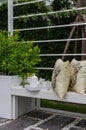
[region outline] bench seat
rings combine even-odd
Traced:
[[[41,89],[43,90],[32,92],[27,90],[21,86],[15,86],[17,87],[13,87],[11,91],[11,94],[15,96],[21,96],[34,98],[45,99],[59,101],[66,102],[75,103],[82,104],[86,104],[86,94],[84,94],[82,95],[74,92],[68,91],[66,96],[62,99],[59,98],[53,90],[54,89],[47,90]]]

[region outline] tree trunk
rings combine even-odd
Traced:
[[[84,53],[86,53],[86,40],[82,40],[82,46],[81,51],[82,55]],[[86,15],[82,14],[79,14],[79,21],[80,21],[84,23],[86,22]],[[82,26],[81,28],[82,34],[82,38],[86,38],[86,26]],[[85,60],[86,58],[86,56],[83,55],[81,58],[81,60]]]
[[[78,41],[79,40],[75,41],[74,52],[75,55],[77,53],[78,45]],[[76,38],[78,38],[78,27],[76,27]],[[76,58],[76,56],[73,57]]]
[[[83,15],[82,11],[78,11],[79,21],[82,22],[86,22],[86,15]],[[84,53],[86,53],[86,40],[82,40],[82,46],[81,51],[82,55]],[[85,4],[85,0],[77,0],[76,5],[78,8],[81,7],[83,7]],[[85,38],[86,36],[86,26],[82,26],[81,28],[82,34],[82,38]],[[85,60],[86,58],[86,56],[83,55],[81,58],[81,60]]]
[[[82,55],[84,53],[86,53],[86,40],[82,40],[82,46],[81,51]],[[82,27],[82,38],[85,38],[86,36],[85,31],[83,25]],[[81,58],[81,60],[86,60],[86,56],[83,55]]]
[[[62,53],[65,54],[66,54],[70,43],[70,41],[67,41],[66,45],[64,49],[64,52]],[[75,25],[71,30],[70,34],[69,35],[68,39],[71,39],[75,30]],[[75,20],[76,23],[78,20],[78,15]],[[62,58],[63,61],[65,58],[65,56],[63,55]]]
[[[85,0],[77,0],[76,5],[78,7],[83,7],[85,3]]]

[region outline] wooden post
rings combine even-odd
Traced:
[[[13,35],[13,0],[8,0],[8,32],[10,32],[10,35]]]

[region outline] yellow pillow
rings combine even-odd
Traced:
[[[69,61],[65,62],[64,62],[61,60],[57,60],[55,64],[55,66],[52,77],[52,84],[55,91],[58,96],[62,99],[66,94],[69,86],[70,80],[70,66]]]
[[[70,86],[70,90],[74,91],[80,94],[84,94],[86,90],[86,61],[85,60],[83,61],[78,61],[74,59],[71,61],[71,79]]]
[[[60,70],[59,71],[59,66],[64,62],[60,59],[58,59],[55,63],[54,69],[52,75],[52,87],[55,88],[56,81],[56,77],[58,74]]]

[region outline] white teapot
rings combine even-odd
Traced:
[[[37,75],[36,77],[34,73],[34,75],[29,77],[27,80],[30,85],[30,87],[38,87],[39,83]]]

